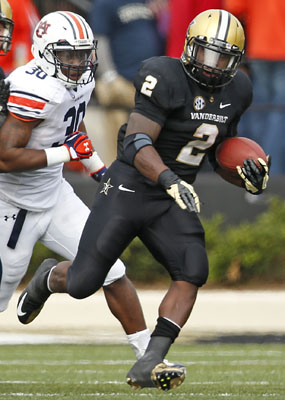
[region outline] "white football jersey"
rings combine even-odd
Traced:
[[[33,59],[27,64],[18,68],[10,74],[7,79],[10,83],[10,95],[8,103],[8,110],[15,116],[23,120],[29,121],[37,119],[43,120],[33,131],[26,148],[39,149],[45,149],[63,144],[67,135],[77,130],[79,125],[83,118],[95,84],[94,80],[86,85],[79,85],[75,90],[69,90],[58,80],[45,74],[41,69],[37,67]],[[53,207],[57,200],[62,174],[63,163],[61,164],[30,171],[7,173],[0,174],[0,198],[22,208],[33,211],[41,211]]]

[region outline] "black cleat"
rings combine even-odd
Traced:
[[[141,359],[136,362],[127,375],[127,383],[134,389],[151,388],[155,387],[164,391],[167,391],[175,388],[182,384],[185,378],[186,368],[182,365],[178,364],[168,365],[162,362],[158,363],[155,361],[144,357],[144,359]]]
[[[159,363],[152,371],[152,379],[158,388],[164,391],[168,391],[177,387],[181,385],[185,379],[186,369],[183,365],[175,365],[169,366],[163,363]]]
[[[42,263],[38,268],[35,274],[24,291],[21,294],[18,301],[17,310],[17,315],[20,322],[24,324],[28,324],[34,320],[40,312],[51,293],[48,289],[46,284],[48,275],[53,266],[54,266],[59,262],[55,259],[45,259]]]

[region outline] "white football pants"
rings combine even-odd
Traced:
[[[32,212],[28,211],[17,243],[15,249],[8,248],[7,244],[13,228],[15,220],[12,218],[20,212],[18,208],[4,201],[0,200],[0,277],[2,272],[2,277],[0,285],[0,312],[4,311],[7,307],[10,299],[27,271],[33,251],[34,246],[38,240],[48,248],[68,260],[73,260],[76,254],[81,234],[90,211],[86,205],[77,197],[72,188],[67,181],[63,180],[61,189],[57,203],[53,208],[43,212]],[[121,260],[117,260],[110,270],[103,285],[108,285],[122,277],[125,273],[125,267]]]

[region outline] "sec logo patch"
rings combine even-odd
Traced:
[[[199,111],[203,109],[205,107],[206,103],[203,97],[201,96],[196,96],[194,99],[193,104],[193,108],[194,106],[195,111]]]

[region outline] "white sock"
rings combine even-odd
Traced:
[[[150,340],[150,332],[148,328],[146,329],[132,334],[126,335],[127,337],[128,342],[132,348],[134,352],[137,359],[139,359],[143,356],[148,345]]]
[[[51,274],[53,270],[57,265],[56,265],[54,266],[53,266],[49,272],[47,279],[47,287],[50,292],[53,293],[53,292],[50,288],[49,282]]]

